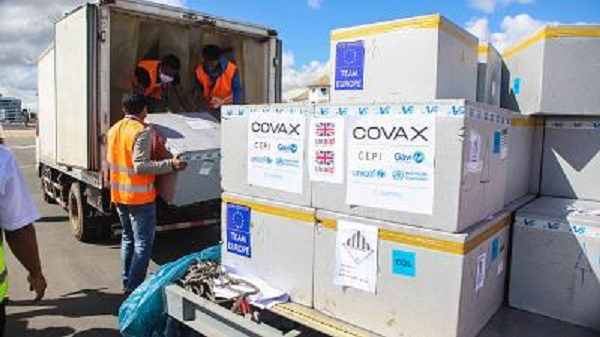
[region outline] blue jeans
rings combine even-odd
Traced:
[[[154,202],[149,204],[139,205],[131,205],[117,204],[116,206],[123,230],[121,244],[122,273],[123,285],[125,291],[130,292],[136,289],[145,279],[153,247],[156,223],[156,205]]]

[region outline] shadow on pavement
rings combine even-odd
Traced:
[[[119,308],[124,298],[122,294],[117,294],[105,293],[106,288],[98,289],[86,289],[75,292],[65,294],[58,298],[39,301],[27,300],[9,301],[7,306],[18,307],[18,309],[26,311],[9,314],[7,317],[7,323],[6,336],[49,337],[58,337],[69,336],[75,332],[74,328],[66,327],[58,327],[48,328],[41,330],[27,330],[28,321],[34,317],[45,316],[50,316],[74,318],[111,315],[116,316]],[[96,337],[102,337],[121,336],[117,330],[105,329],[90,329],[90,330],[78,332],[75,336]],[[31,306],[31,311],[26,308]]]
[[[40,223],[59,222],[68,222],[69,220],[68,216],[45,216],[36,221],[36,223]]]
[[[178,259],[182,257],[202,250],[208,247],[216,245],[220,242],[220,227],[216,225],[163,232],[156,233],[152,259],[156,264],[161,265]]]

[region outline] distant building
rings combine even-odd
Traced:
[[[15,98],[3,96],[0,93],[0,122],[10,122],[21,121],[21,100]]]
[[[325,103],[329,102],[330,96],[330,80],[328,75],[323,75],[309,86],[309,95],[308,100],[312,103]]]

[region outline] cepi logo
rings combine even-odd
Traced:
[[[353,170],[351,174],[355,177],[366,178],[374,178],[383,179],[386,177],[386,173],[384,170],[380,169],[375,169],[371,170]]]
[[[418,164],[424,162],[425,158],[425,154],[421,151],[415,151],[415,152],[411,154],[407,154],[399,152],[395,153],[394,156],[395,161],[405,163],[414,162]]]
[[[296,153],[298,149],[298,145],[293,143],[291,144],[280,144],[278,145],[278,149],[280,152],[295,153]]]

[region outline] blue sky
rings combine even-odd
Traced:
[[[465,26],[469,22],[473,22],[477,19],[488,18],[488,28],[490,32],[502,32],[502,22],[505,17],[514,17],[520,14],[527,14],[534,20],[545,22],[557,22],[570,23],[581,22],[596,23],[600,22],[600,0],[456,0],[452,1],[432,0],[295,0],[268,1],[264,0],[186,0],[185,5],[197,10],[221,16],[234,18],[275,28],[279,33],[286,50],[294,53],[294,66],[299,67],[314,60],[324,62],[329,59],[329,33],[331,29],[355,25],[439,12],[458,24]]]

